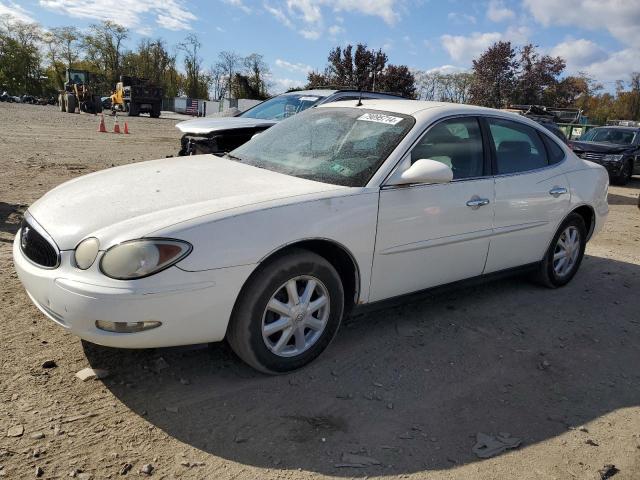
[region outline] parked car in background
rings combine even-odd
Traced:
[[[605,126],[591,129],[581,136],[579,140],[569,142],[570,147],[580,158],[600,164],[608,170],[612,182],[623,186],[630,180],[631,176],[640,174],[640,127]]]
[[[363,99],[402,99],[399,95],[385,93],[349,90],[336,90],[314,89],[286,93],[273,97],[235,116],[229,117],[212,117],[200,118],[179,123],[175,126],[183,133],[179,155],[183,156],[187,155],[211,153],[221,155],[235,149],[249,140],[255,135],[269,128],[284,119],[301,112],[311,107],[330,102]]]
[[[317,357],[330,343],[346,314],[354,307],[466,279],[518,269],[531,271],[542,284],[552,288],[565,286],[578,271],[587,241],[601,229],[608,212],[607,198],[608,178],[604,167],[580,159],[538,123],[506,112],[464,105],[406,100],[365,100],[360,104],[343,101],[320,105],[276,125],[222,158],[204,155],[136,163],[87,175],[58,186],[28,208],[13,245],[14,266],[33,303],[51,320],[87,341],[114,347],[147,348],[227,340],[241,358],[260,371],[280,374],[300,367]]]

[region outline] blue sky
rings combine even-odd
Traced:
[[[0,0],[0,16],[12,15],[21,19],[37,21],[45,27],[74,24],[82,29],[99,20],[110,19],[129,27],[132,33],[127,45],[133,47],[141,37],[163,37],[170,46],[178,43],[189,33],[197,33],[203,44],[202,56],[206,67],[214,64],[218,51],[231,49],[244,56],[254,52],[262,54],[271,67],[274,93],[303,83],[309,69],[323,69],[329,49],[337,45],[362,42],[374,48],[383,48],[393,64],[405,64],[414,69],[452,71],[468,69],[472,59],[497,40],[509,40],[518,45],[531,41],[546,53],[561,56],[567,60],[568,72],[586,71],[611,88],[616,79],[627,79],[631,71],[640,71],[640,0],[299,0]]]

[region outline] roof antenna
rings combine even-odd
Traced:
[[[359,90],[359,94],[358,103],[355,105],[358,107],[363,105],[362,102],[362,89],[360,86]]]

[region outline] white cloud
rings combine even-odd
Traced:
[[[512,10],[504,6],[504,3],[500,0],[491,0],[489,3],[487,13],[487,18],[494,22],[501,22],[507,20],[511,20],[515,18],[515,12]]]
[[[293,23],[281,8],[274,7],[264,2],[264,9],[269,13],[275,17],[276,19],[289,28],[293,28]]]
[[[325,2],[337,12],[343,11],[360,13],[366,15],[377,16],[383,19],[388,25],[395,25],[400,18],[400,15],[397,9],[398,0],[308,0],[311,1],[317,1],[321,3]]]
[[[299,34],[308,39],[319,39],[325,32],[334,37],[344,32],[344,28],[339,25],[343,20],[339,13],[344,12],[380,17],[387,25],[395,25],[400,18],[399,5],[403,0],[281,0],[271,1],[263,3],[264,10],[269,13],[288,28],[297,30]],[[326,13],[330,13],[334,23],[327,28],[325,22]],[[243,0],[223,0],[228,3],[239,4]]]
[[[426,70],[425,73],[430,74],[436,73],[444,75],[463,72],[467,70],[465,68],[457,66],[447,64],[440,66],[436,67]]]
[[[191,30],[191,22],[198,18],[184,6],[181,0],[118,0],[116,4],[111,0],[40,0],[39,4],[44,8],[52,10],[58,13],[63,13],[72,17],[97,20],[109,20],[116,21],[123,26],[143,32],[149,29],[147,16],[155,14],[156,23],[161,27],[173,30]],[[113,16],[116,11],[118,16]]]
[[[511,42],[513,46],[523,45],[529,42],[530,30],[526,25],[508,27],[505,32],[474,32],[468,36],[447,34],[440,37],[441,45],[447,52],[452,59],[459,63],[468,65],[494,43],[500,41],[507,41]]]
[[[460,63],[469,64],[471,60],[479,55],[486,50],[489,46],[503,38],[502,34],[498,32],[491,32],[483,33],[475,32],[468,36],[456,36],[447,34],[440,37],[441,43],[443,47],[452,59]]]
[[[530,28],[524,25],[518,26],[511,26],[506,30],[502,36],[502,41],[508,41],[515,45],[521,45],[526,44],[530,42],[530,38],[531,32]]]
[[[549,52],[552,56],[561,56],[567,63],[567,73],[572,74],[584,72],[592,76],[597,80],[604,81],[627,80],[631,72],[640,70],[640,56],[636,48],[628,48],[612,53],[606,51],[593,41],[586,39],[568,39],[553,47]]]
[[[243,0],[223,0],[223,2],[231,5],[240,9],[247,14],[251,14],[252,13],[252,9],[246,5],[244,4]]]
[[[605,60],[597,61],[583,68],[582,70],[594,77],[596,80],[603,81],[628,80],[632,71],[640,71],[640,57],[636,48],[627,48],[609,55]]]
[[[298,31],[304,38],[313,40],[317,40],[321,35],[321,31],[317,30],[312,30],[302,29]]]
[[[25,9],[19,5],[13,2],[8,2],[0,1],[0,16],[8,16],[11,20],[15,20],[28,23],[35,23],[35,20],[31,16],[30,12]]]
[[[477,21],[475,16],[463,13],[451,12],[447,16],[448,20],[456,24],[476,24]]]
[[[575,26],[594,30],[605,29],[622,43],[626,45],[640,47],[640,37],[638,33],[640,24],[640,6],[637,0],[563,0],[559,4],[558,0],[524,0],[524,5],[536,20],[545,26],[557,25],[564,26]],[[561,5],[561,11],[557,10]]]
[[[184,30],[191,30],[191,25],[190,27],[189,22],[182,19],[171,16],[159,14],[156,18],[156,23],[160,26],[166,29],[175,31]]]
[[[340,34],[345,32],[344,28],[338,25],[333,25],[328,28],[328,30],[329,34],[333,37],[335,37]]]
[[[593,41],[585,39],[569,39],[558,44],[549,51],[552,56],[561,56],[566,62],[568,71],[572,72],[576,72],[597,62],[601,62],[605,60],[609,57],[608,53]]]
[[[269,80],[272,85],[271,92],[273,94],[277,94],[282,93],[292,88],[299,88],[303,87],[306,83],[306,81],[294,79],[286,78],[271,77]]]
[[[306,74],[312,70],[312,66],[301,63],[295,63],[289,62],[285,60],[280,59],[276,59],[275,64],[279,67],[289,71],[294,72]]]

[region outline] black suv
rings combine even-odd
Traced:
[[[627,184],[633,174],[640,174],[640,127],[605,126],[591,129],[581,136],[579,140],[569,142],[569,146],[580,158],[600,164],[608,170],[611,182],[620,185]]]

